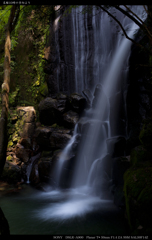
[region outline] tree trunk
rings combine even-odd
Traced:
[[[11,56],[10,58],[11,42],[10,36],[12,29],[13,31],[13,23],[15,15],[16,9],[18,9],[18,7],[17,5],[13,5],[11,9],[11,10],[7,26],[6,31],[5,49],[4,66],[4,81],[2,85],[2,109],[0,121],[0,176],[1,176],[6,159],[6,153],[8,140],[7,137],[7,128],[8,110],[9,101],[8,98],[10,81],[10,74],[11,70],[10,65]]]

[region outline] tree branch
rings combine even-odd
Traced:
[[[137,19],[138,17],[139,22],[140,20],[142,24],[146,30],[149,36],[152,38],[152,36],[144,22],[133,12],[130,10],[132,9],[130,9],[125,5],[124,5],[128,11],[130,11]]]
[[[138,25],[139,27],[143,29],[143,27],[141,23],[131,15],[126,11],[121,8],[117,5],[110,5],[112,6],[119,10],[121,12],[128,17]]]
[[[125,30],[120,22],[121,21],[117,21],[119,20],[115,17],[107,10],[100,5],[96,5],[99,7],[104,11],[118,23],[122,30],[126,38],[128,39],[138,46],[143,49],[144,47],[140,44],[138,43],[128,36]]]

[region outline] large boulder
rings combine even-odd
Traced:
[[[62,123],[63,119],[62,114],[69,109],[69,102],[67,96],[61,93],[59,94],[58,94],[56,99],[54,99],[50,97],[48,97],[42,100],[39,104],[39,117],[41,124],[47,125],[51,126],[52,124],[56,123],[60,125],[62,125]]]
[[[68,96],[62,93],[58,93],[57,96],[57,104],[58,110],[62,112],[63,113],[66,111],[70,109],[70,105],[69,101]]]
[[[25,162],[28,162],[30,156],[31,150],[29,149],[25,149],[24,146],[18,143],[16,146],[15,152],[17,159],[18,157],[21,161]]]
[[[35,136],[37,144],[41,147],[41,149],[45,150],[60,149],[58,148],[62,149],[66,146],[67,142],[71,139],[71,130],[67,129],[63,129],[58,127],[38,127],[35,132]]]
[[[78,113],[75,112],[71,110],[63,114],[63,123],[65,127],[70,128],[74,128],[75,126],[75,125],[79,119],[79,117]]]
[[[51,176],[52,162],[52,158],[50,157],[46,157],[44,158],[40,158],[40,160],[38,162],[38,170],[39,178],[41,182],[51,182]]]
[[[85,107],[86,107],[87,103],[86,99],[80,94],[76,93],[74,93],[69,96],[70,103],[72,110],[73,110],[78,113],[81,114]]]
[[[39,109],[39,117],[41,124],[46,125],[51,125],[58,122],[60,118],[61,119],[62,118],[61,113],[58,109],[57,102],[57,100],[55,99],[50,98],[52,97],[48,97],[46,98],[40,102],[38,107]]]
[[[55,130],[51,133],[50,138],[50,144],[51,148],[56,149],[63,149],[71,138],[70,130],[66,129],[53,129]]]
[[[52,131],[52,128],[51,127],[47,127],[39,126],[41,127],[37,127],[35,131],[35,138],[37,143],[43,150],[47,150],[51,148],[49,139]]]

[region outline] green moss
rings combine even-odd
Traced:
[[[137,233],[141,233],[146,234],[148,230],[147,229],[149,228],[152,221],[152,208],[151,204],[152,200],[152,163],[151,161],[147,161],[143,163],[141,163],[135,167],[128,169],[124,175],[124,193],[126,205],[126,211],[128,222],[132,231],[136,230]],[[142,231],[137,228],[141,225],[143,227]]]
[[[8,143],[8,148],[13,146],[14,145],[13,141],[10,140]]]
[[[12,156],[10,155],[8,156],[7,156],[6,160],[11,161],[12,161]]]
[[[146,149],[151,150],[152,134],[152,122],[151,120],[147,120],[147,122],[145,122],[141,130],[139,135],[139,139],[142,144]]]
[[[149,155],[146,149],[141,145],[142,146],[138,146],[133,149],[132,149],[131,153],[130,158],[131,165],[134,165],[144,161],[148,160],[149,156]]]

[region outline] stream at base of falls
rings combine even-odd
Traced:
[[[0,206],[2,209],[9,224],[11,234],[19,235],[17,234],[26,235],[30,234],[41,235],[100,235],[124,235],[128,234],[127,225],[124,215],[124,212],[120,210],[114,205],[112,200],[103,200],[98,197],[93,197],[86,195],[84,189],[77,190],[77,191],[70,189],[70,191],[66,190],[59,191],[55,190],[50,191],[48,186],[48,191],[44,192],[34,189],[29,185],[25,185],[23,190],[19,193],[13,195],[3,196],[0,199]]]

